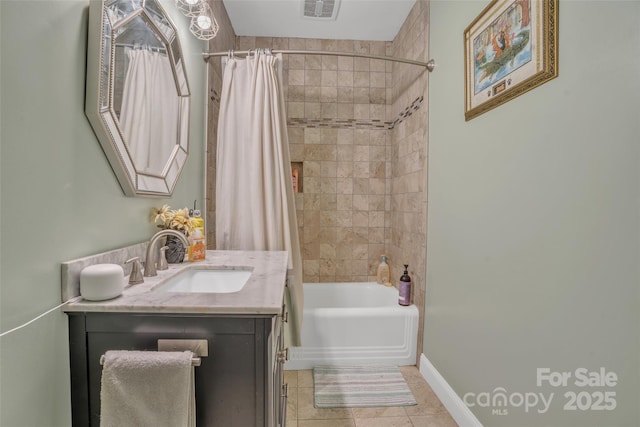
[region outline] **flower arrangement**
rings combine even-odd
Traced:
[[[164,204],[160,209],[154,208],[152,209],[151,222],[155,223],[159,229],[171,229],[179,231],[187,235],[194,230],[194,218],[189,216],[189,212],[188,208],[178,209],[173,209],[168,205]]]

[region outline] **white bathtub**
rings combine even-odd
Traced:
[[[374,283],[304,283],[304,305],[301,347],[291,347],[285,368],[290,370],[307,369],[323,365],[416,365],[416,359],[418,324],[418,308],[414,305],[405,307],[398,305],[398,290],[394,287],[387,287]]]

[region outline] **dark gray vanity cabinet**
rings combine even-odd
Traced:
[[[197,425],[201,427],[212,426],[239,427],[284,427],[286,415],[286,387],[283,383],[282,366],[287,354],[283,347],[281,316],[238,316],[155,314],[69,312],[72,409],[73,426],[99,426],[100,412],[101,357],[107,350],[157,350],[157,339],[207,339],[209,356],[201,358],[201,365],[195,368]]]

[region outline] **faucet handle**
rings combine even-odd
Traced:
[[[144,281],[142,273],[142,265],[139,257],[135,257],[125,261],[125,265],[126,264],[132,263],[132,268],[128,283],[132,285],[137,284],[143,283]]]
[[[166,246],[164,246],[160,248],[160,253],[159,260],[157,266],[157,270],[166,270],[168,269],[168,265],[166,257],[166,250],[170,247]]]

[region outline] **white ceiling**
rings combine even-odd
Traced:
[[[302,17],[303,0],[223,0],[235,32],[239,36],[286,37],[333,39],[388,41],[393,40],[414,4],[416,0],[341,0],[336,20],[315,20]]]

